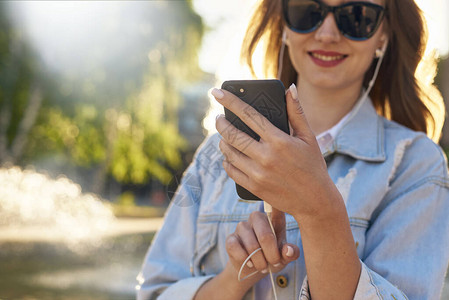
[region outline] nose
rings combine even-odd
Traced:
[[[340,41],[342,36],[338,28],[333,15],[331,12],[329,12],[320,27],[316,30],[315,35],[315,39],[321,42],[326,43],[336,43]]]

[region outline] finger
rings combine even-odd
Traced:
[[[228,163],[232,164],[234,166],[246,174],[250,174],[249,172],[256,167],[254,161],[249,158],[248,156],[236,149],[231,145],[230,145],[225,141],[222,138],[219,143],[219,147],[221,151],[225,157]]]
[[[227,157],[223,162],[223,167],[226,172],[230,178],[243,187],[249,190],[250,180],[249,176],[236,167],[231,163],[227,162]]]
[[[315,137],[308,123],[303,109],[299,101],[296,87],[293,83],[289,88],[286,95],[287,110],[288,118],[290,125],[293,130],[293,134],[292,135],[300,138],[306,140],[311,136]]]
[[[278,243],[278,247],[280,248],[286,241],[286,222],[285,213],[273,207],[272,209],[271,218],[272,222],[276,235]]]
[[[240,222],[237,226],[236,233],[238,236],[247,253],[250,255],[256,250],[261,247],[251,226],[248,222]],[[252,256],[250,260],[254,265],[256,269],[264,273],[268,266],[267,261],[262,251],[258,251]]]
[[[292,137],[294,133],[293,130],[293,129],[291,125],[290,120],[288,122],[289,128],[289,132]],[[286,97],[286,104],[287,106],[288,98],[287,100],[288,94],[290,89],[286,89],[285,93]]]
[[[256,158],[255,154],[257,153],[257,145],[260,143],[254,139],[250,136],[244,132],[238,129],[231,123],[222,115],[219,115],[216,120],[216,129],[227,143],[231,145],[237,149],[241,152],[251,157]]]
[[[248,254],[241,244],[239,239],[238,238],[235,234],[230,234],[226,239],[225,245],[226,249],[227,252],[230,258],[231,262],[236,270],[240,270],[241,266],[248,256]],[[250,261],[247,263],[247,267],[251,269],[254,267]]]
[[[286,265],[289,263],[298,259],[300,255],[300,251],[298,246],[290,243],[285,243],[283,246],[281,251],[282,257],[281,262],[282,260],[282,264]]]
[[[253,212],[250,216],[250,222],[256,235],[258,241],[262,248],[262,250],[266,259],[271,265],[278,266],[281,262],[281,257],[277,242],[276,236],[272,231],[267,218],[267,215],[261,212]]]
[[[230,146],[225,143],[222,139],[219,143],[220,149],[225,157],[223,161],[223,167],[227,174],[232,179],[241,186],[257,195],[253,190],[251,186],[252,182],[250,175],[258,166],[250,159],[242,153]]]
[[[249,127],[260,136],[263,140],[269,140],[271,136],[279,134],[282,131],[276,127],[261,114],[255,109],[249,105],[233,94],[227,91],[222,89],[218,89],[214,88],[211,92],[218,102],[231,111],[236,115]]]

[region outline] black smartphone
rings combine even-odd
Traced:
[[[223,82],[221,88],[232,93],[254,108],[265,117],[274,125],[288,134],[289,134],[289,126],[286,108],[285,89],[283,84],[280,80],[270,79],[268,80],[235,80]],[[224,107],[226,119],[234,125],[238,129],[248,134],[253,139],[259,141],[260,137],[239,118],[231,111]],[[236,183],[236,188],[238,196],[245,200],[261,200],[260,198]],[[250,140],[244,141],[235,141],[244,146],[254,141]]]

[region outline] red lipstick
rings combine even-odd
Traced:
[[[338,52],[330,51],[318,50],[314,50],[309,52],[308,53],[314,63],[321,67],[333,67],[338,65],[344,61],[346,59],[347,55]]]

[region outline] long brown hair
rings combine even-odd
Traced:
[[[427,40],[427,34],[425,22],[422,13],[413,0],[386,0],[386,25],[389,42],[379,74],[370,94],[373,103],[378,113],[413,130],[424,132],[436,142],[439,140],[444,120],[445,112],[444,103],[440,93],[433,84],[433,79],[436,73],[436,60],[424,57]],[[255,76],[252,59],[256,48],[260,41],[264,40],[264,52],[265,56],[263,68],[266,76],[275,77],[278,70],[279,53],[282,43],[281,38],[285,22],[282,17],[281,0],[260,0],[255,10],[248,26],[242,47],[241,60],[249,66]],[[296,83],[298,75],[291,62],[287,50],[282,57],[283,67],[280,78],[286,87],[292,83]],[[365,75],[364,84],[367,85],[373,74],[377,60],[373,60],[372,64]]]

